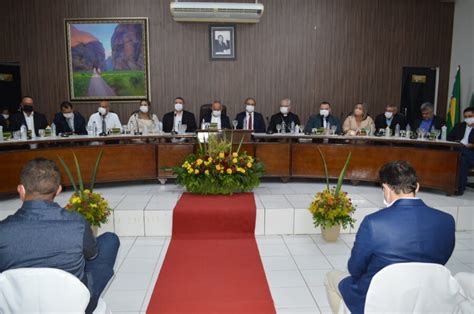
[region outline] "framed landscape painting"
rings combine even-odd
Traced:
[[[66,46],[68,69],[69,96],[71,101],[122,100],[129,100],[150,99],[149,76],[148,35],[148,18],[97,18],[95,19],[65,19],[66,37]]]

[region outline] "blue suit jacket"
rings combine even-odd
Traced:
[[[322,128],[324,125],[322,116],[318,114],[313,114],[315,115],[311,115],[307,122],[305,126],[304,132],[306,133],[310,133],[311,132],[313,128]],[[337,126],[336,133],[337,134],[342,134],[342,130],[341,125],[339,119],[332,115],[327,116],[327,122],[329,122],[331,126],[335,125]]]
[[[265,133],[266,131],[265,122],[263,117],[260,113],[256,112],[254,112],[254,123],[253,121],[254,131],[257,133]],[[246,113],[245,111],[238,114],[237,113],[236,119],[238,122],[237,129],[243,129],[243,123],[246,117]]]
[[[455,243],[455,225],[453,216],[425,205],[421,199],[399,199],[391,206],[381,210],[364,218],[357,233],[356,238],[348,264],[348,269],[351,275],[340,282],[339,288],[345,303],[352,313],[363,313],[366,294],[373,276],[383,268],[394,263],[415,262],[437,263],[444,265],[451,256]]]

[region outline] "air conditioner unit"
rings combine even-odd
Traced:
[[[170,3],[170,11],[175,21],[180,22],[221,22],[244,23],[257,23],[259,22],[264,10],[264,5],[260,3],[229,3],[207,2],[179,2],[175,1]]]

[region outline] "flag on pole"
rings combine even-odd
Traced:
[[[461,92],[461,79],[460,66],[458,66],[452,93],[448,106],[447,119],[447,128],[448,134],[452,130],[456,123],[460,121],[460,109],[461,104],[460,100]]]

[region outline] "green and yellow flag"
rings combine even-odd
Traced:
[[[460,100],[461,94],[461,78],[460,67],[458,66],[454,84],[452,94],[450,101],[448,105],[447,120],[447,128],[448,134],[452,130],[456,123],[460,122],[460,108],[461,104]]]

